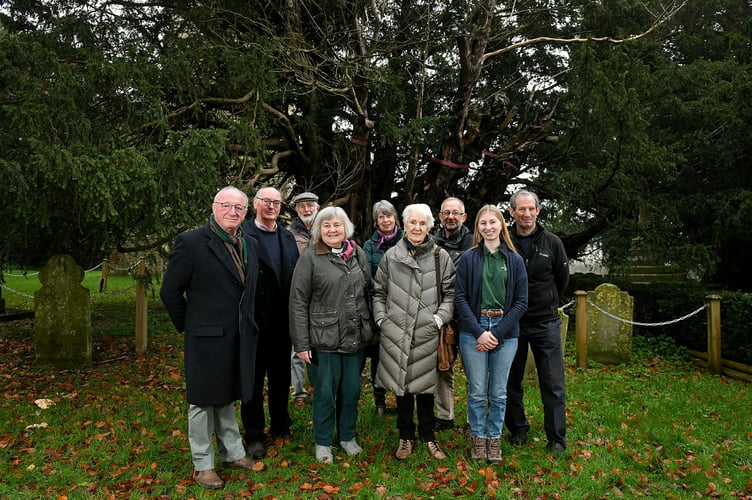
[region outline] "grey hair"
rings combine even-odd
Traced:
[[[254,197],[258,197],[263,190],[272,190],[276,192],[281,196],[281,192],[276,188],[272,186],[268,185],[264,185],[266,186],[261,186],[256,192],[254,196]]]
[[[408,205],[403,211],[402,216],[405,227],[408,219],[411,214],[416,213],[426,218],[428,225],[428,231],[430,232],[434,225],[434,218],[431,209],[427,204],[421,203]]]
[[[442,203],[441,208],[443,211],[443,207],[445,203],[451,201],[455,201],[459,203],[463,212],[465,212],[465,206],[463,201],[456,197],[447,197]]]
[[[381,200],[374,203],[372,213],[373,222],[374,226],[377,226],[377,222],[378,216],[381,212],[387,215],[393,215],[397,219],[399,214],[393,204],[386,200]]]
[[[339,219],[344,223],[345,229],[345,238],[347,239],[351,238],[354,233],[354,226],[347,214],[341,207],[335,206],[328,206],[318,212],[310,230],[312,240],[315,244],[321,240],[321,226],[324,221],[335,219]]]
[[[532,197],[534,200],[536,208],[540,208],[540,201],[538,197],[535,193],[527,190],[521,189],[514,193],[510,198],[510,206],[514,209],[516,209],[517,203],[517,199],[520,197]]]
[[[248,198],[247,194],[240,189],[234,186],[225,186],[217,192],[215,196],[213,201],[216,202],[220,197],[223,193],[230,192],[235,192],[243,196],[246,201],[246,206],[248,203]]]

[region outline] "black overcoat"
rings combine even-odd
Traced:
[[[179,234],[174,243],[163,279],[160,295],[176,329],[184,334],[184,365],[188,403],[200,406],[222,405],[238,400],[249,401],[253,393],[257,339],[257,331],[254,319],[254,299],[258,274],[258,251],[255,240],[244,235],[248,248],[248,260],[245,283],[243,283],[221,238],[207,226]]]

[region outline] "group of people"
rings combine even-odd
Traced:
[[[511,228],[496,205],[485,205],[478,211],[472,230],[464,225],[467,218],[462,200],[447,197],[439,211],[440,228],[435,233],[432,209],[424,203],[409,204],[400,215],[390,201],[380,200],[373,206],[374,233],[361,247],[353,238],[354,226],[344,209],[332,205],[320,209],[317,195],[307,192],[292,198],[297,215],[289,229],[278,224],[283,196],[275,187],[261,187],[252,199],[255,219],[244,221],[250,207],[246,193],[230,185],[216,194],[209,222],[202,228],[179,234],[171,250],[160,294],[176,329],[185,333],[185,369],[188,409],[188,434],[196,483],[215,490],[224,484],[215,469],[213,435],[223,467],[260,470],[267,437],[290,439],[292,423],[288,407],[291,384],[294,407],[300,408],[312,399],[315,457],[320,463],[333,463],[335,435],[347,455],[362,453],[356,433],[362,374],[369,356],[375,413],[381,417],[387,412],[386,393],[394,393],[399,441],[393,456],[403,460],[415,451],[417,437],[435,460],[447,457],[436,440],[436,432],[454,427],[454,372],[437,370],[439,331],[450,320],[459,325],[459,351],[467,380],[467,422],[473,459],[497,463],[502,459],[501,440],[504,424],[508,428],[512,445],[525,445],[530,424],[525,415],[522,385],[529,344],[538,372],[548,449],[561,455],[567,450],[563,354],[559,333],[559,299],[568,283],[567,257],[560,239],[539,225],[540,199],[530,191],[519,191],[510,198]],[[264,381],[269,415],[268,435],[265,431]],[[239,400],[243,437],[235,415],[235,402]],[[313,388],[312,396],[305,388],[306,375]]]

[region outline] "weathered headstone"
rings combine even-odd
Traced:
[[[83,269],[68,255],[57,255],[52,257],[39,273],[39,277],[42,287],[35,292],[35,348],[37,361],[61,368],[73,368],[91,365],[91,331],[90,291],[81,285],[84,275]]]
[[[632,325],[634,304],[633,297],[613,284],[605,283],[600,285],[593,291],[588,291],[588,313],[587,348],[588,358],[599,363],[610,364],[618,364],[627,363],[631,360],[632,350]]]
[[[528,345],[528,353],[527,362],[525,366],[525,372],[524,381],[527,383],[537,384],[538,382],[536,364],[530,347]],[[561,320],[560,331],[562,350],[562,355],[564,354],[568,325],[569,316],[565,313],[561,307],[558,310]]]

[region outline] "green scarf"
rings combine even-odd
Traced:
[[[241,282],[245,283],[245,271],[247,263],[247,246],[241,230],[239,228],[236,236],[232,236],[222,229],[216,221],[213,213],[210,218],[210,226],[212,231],[219,236],[224,243],[229,253],[241,279]]]

